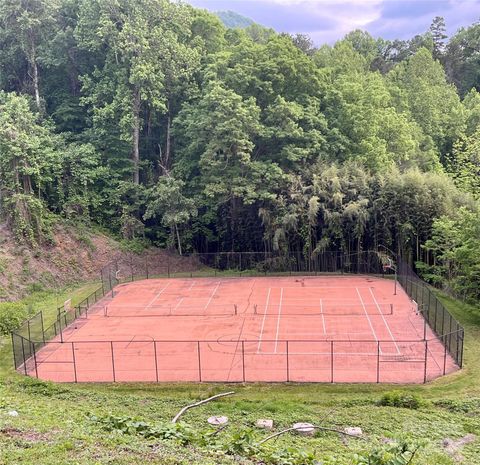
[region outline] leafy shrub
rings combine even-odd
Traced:
[[[301,448],[291,447],[283,449],[276,448],[271,452],[262,455],[262,461],[265,463],[275,465],[311,465],[319,463],[316,458],[313,452]]]
[[[473,399],[463,400],[444,399],[433,402],[435,406],[443,408],[451,412],[458,413],[476,413],[480,414],[480,398],[471,398]]]
[[[11,302],[7,302],[5,303],[0,303],[0,334],[6,335],[15,330],[19,328],[28,315],[28,311],[27,307],[23,304]]]
[[[371,451],[361,454],[356,455],[353,463],[356,465],[406,465],[411,464],[416,453],[420,446],[419,444],[403,441],[399,443],[395,442],[376,448]]]
[[[224,452],[231,455],[237,455],[250,456],[255,454],[258,450],[257,446],[255,445],[256,441],[256,436],[254,431],[249,428],[236,431],[229,436],[228,440],[224,443],[223,448]]]
[[[30,394],[35,394],[42,395],[48,397],[52,397],[69,392],[69,390],[62,386],[48,381],[43,381],[39,379],[28,377],[22,377],[18,383],[18,387],[24,391]]]
[[[420,408],[424,403],[422,399],[418,395],[405,392],[397,391],[391,391],[384,394],[378,403],[378,405],[385,406],[395,407],[399,408],[416,409]]]
[[[189,444],[199,440],[200,434],[196,433],[194,429],[183,423],[164,423],[157,425],[152,425],[146,422],[129,417],[122,417],[111,415],[101,418],[94,416],[90,417],[91,420],[100,424],[104,430],[111,432],[116,431],[125,434],[137,434],[149,438],[169,440],[175,440],[179,442],[183,445]]]

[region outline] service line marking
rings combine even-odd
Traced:
[[[217,285],[213,291],[207,303],[204,308],[205,311],[210,304],[214,296],[217,291],[220,284],[220,282],[218,282]]]
[[[322,318],[323,330],[323,334],[326,335],[326,330],[325,317],[323,313],[323,302],[321,298],[320,301],[320,310]]]
[[[260,351],[260,349],[262,341],[264,328],[266,318],[268,310],[269,302],[270,298],[271,288],[270,289],[269,287],[266,301],[262,323],[260,332],[258,345],[257,350],[257,355]]]
[[[370,288],[370,292],[374,301],[375,304],[379,312],[391,338],[396,348],[397,352],[397,354],[401,355],[401,352],[395,339],[389,326],[387,321],[386,321],[385,317],[382,312],[377,300],[372,290],[372,288]]]
[[[145,308],[146,309],[150,308],[153,304],[159,297],[169,286],[171,283],[170,281],[165,287],[161,289],[151,301]]]
[[[357,286],[356,289],[358,295],[365,314],[365,316],[366,316],[372,332],[375,339],[378,343],[378,338],[376,334],[371,321],[368,315],[368,313],[366,309],[365,304],[362,298],[359,290]]]
[[[275,347],[274,352],[277,353],[278,340],[279,332],[281,317],[282,304],[283,296],[283,286],[281,289],[279,306],[278,311],[277,324],[275,342]]]

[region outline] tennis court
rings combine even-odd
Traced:
[[[421,383],[433,379],[458,368],[445,347],[426,323],[417,306],[400,285],[396,286],[393,280],[363,275],[343,276],[236,277],[150,279],[119,285],[63,331],[61,339],[57,336],[35,353],[35,360],[24,367],[27,374],[43,379],[64,382],[249,382]]]

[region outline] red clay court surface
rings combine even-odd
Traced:
[[[88,310],[88,316],[77,319],[63,334],[63,344],[57,337],[36,353],[36,367],[27,363],[28,374],[47,380],[67,382],[252,382],[421,383],[457,369],[453,360],[417,311],[416,305],[398,284],[395,296],[393,281],[369,276],[280,277],[159,279],[133,282],[116,286],[114,297],[105,297]]]

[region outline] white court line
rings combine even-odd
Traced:
[[[260,348],[262,341],[263,334],[265,322],[268,310],[269,301],[270,297],[271,289],[270,287],[268,290],[267,298],[265,306],[264,314],[262,322],[258,345],[257,350],[257,355],[260,351]]]
[[[396,348],[397,352],[397,354],[401,354],[400,350],[397,343],[387,322],[384,315],[383,314],[375,296],[371,288],[370,287],[370,292],[373,298],[375,304],[379,312],[391,338]]]
[[[325,318],[323,312],[323,303],[321,298],[320,301],[320,310],[322,317],[323,330],[323,334],[326,335],[326,329]]]
[[[281,288],[280,299],[278,311],[277,326],[276,330],[275,345],[275,353],[277,352],[278,340],[280,324],[281,316],[282,305],[283,295],[283,288]]]
[[[376,334],[371,321],[366,310],[366,308],[363,300],[359,291],[359,288],[356,287],[356,290],[362,305],[365,315],[366,316],[370,326],[372,332],[376,341],[378,342],[378,338]]]
[[[192,290],[193,287],[196,283],[196,281],[193,281],[188,289],[188,290]]]
[[[173,311],[177,310],[181,303],[183,302],[184,298],[181,298],[173,309]]]
[[[145,308],[146,309],[150,308],[158,297],[162,294],[165,289],[167,289],[171,283],[171,280],[165,287],[160,290],[157,294]]]
[[[205,304],[204,310],[206,310],[214,296],[216,292],[217,291],[220,284],[220,282],[218,282],[217,285],[211,295],[206,305]]]

